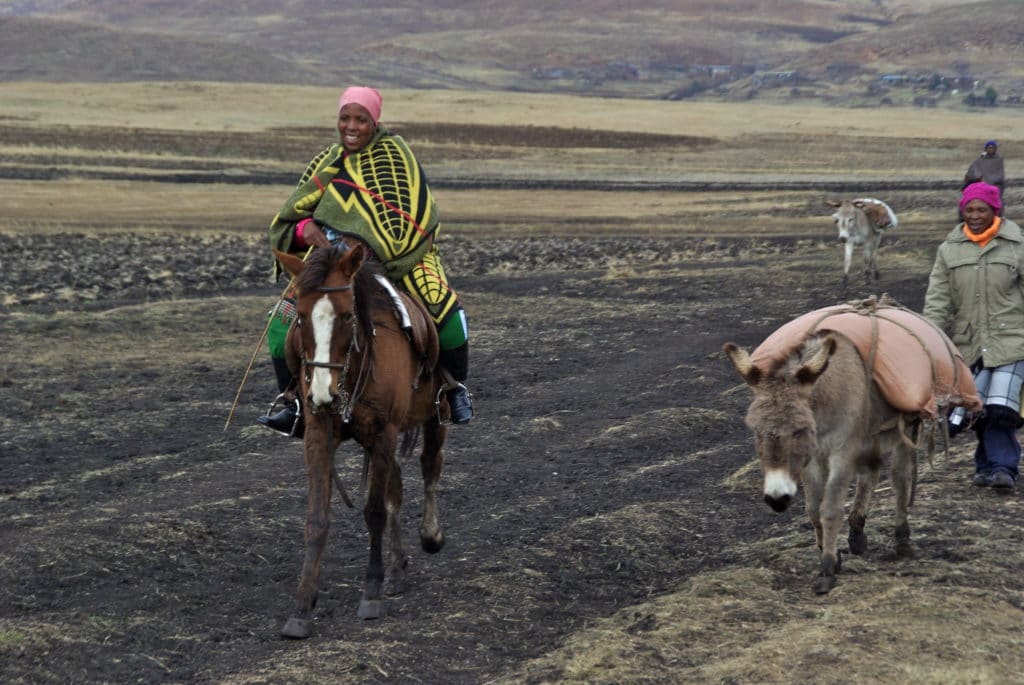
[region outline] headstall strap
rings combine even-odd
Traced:
[[[365,369],[366,356],[363,357],[363,364],[360,370],[359,376],[353,386],[353,393],[349,394],[344,385],[349,372],[351,359],[353,352],[360,352],[360,347],[358,341],[359,330],[357,317],[353,316],[352,321],[352,334],[344,363],[319,362],[306,357],[300,341],[300,353],[305,374],[305,379],[307,386],[311,384],[310,367],[332,369],[339,370],[337,388],[341,401],[340,406],[329,413],[341,414],[344,423],[348,423],[351,419],[352,407],[358,396]],[[336,289],[343,290],[348,289],[352,286],[341,286]],[[320,411],[314,407],[311,412],[315,414]]]

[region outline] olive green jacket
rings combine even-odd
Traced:
[[[1024,359],[1024,285],[1020,279],[1024,267],[1024,235],[1018,225],[1004,218],[998,233],[983,249],[966,237],[962,223],[949,233],[939,246],[929,280],[923,315],[947,332],[969,365],[981,359],[985,367],[994,367]]]

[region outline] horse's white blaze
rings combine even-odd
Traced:
[[[776,500],[787,496],[794,497],[797,493],[797,485],[790,476],[787,469],[773,469],[765,473],[764,480],[764,495]]]
[[[329,299],[325,294],[313,307],[311,317],[316,348],[313,360],[319,363],[330,363],[331,341],[335,318],[335,311]],[[329,405],[332,400],[331,370],[327,368],[314,367],[312,372],[310,389],[313,406]]]

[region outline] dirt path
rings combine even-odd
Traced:
[[[262,354],[230,429],[223,430],[230,403],[277,287],[266,286],[260,252],[250,239],[235,236],[212,262],[207,250],[172,239],[77,237],[73,262],[62,257],[60,236],[0,240],[7,313],[0,320],[5,359],[0,369],[4,411],[0,423],[0,666],[5,682],[553,682],[573,679],[572,639],[620,613],[670,595],[696,579],[737,569],[773,569],[779,594],[803,597],[812,575],[813,543],[798,513],[777,518],[758,499],[756,473],[743,474],[752,452],[741,418],[748,398],[719,350],[726,339],[750,346],[795,314],[837,301],[838,252],[813,248],[792,254],[790,242],[725,241],[702,251],[700,241],[607,240],[569,246],[557,240],[485,241],[450,249],[449,261],[472,318],[472,385],[480,415],[472,425],[451,430],[440,497],[448,543],[438,556],[413,553],[409,586],[382,621],[360,622],[355,615],[367,555],[361,514],[336,502],[313,638],[301,643],[280,640],[277,633],[291,608],[301,553],[305,481],[299,444],[255,428],[251,421],[272,397],[271,371]],[[918,246],[905,245],[901,257],[910,268],[883,270],[883,288],[910,307],[920,307],[927,266]],[[665,664],[664,677],[610,675],[608,681],[676,682],[694,677],[698,651],[709,647],[697,637],[685,663]],[[797,530],[802,567],[784,570],[757,545]],[[413,545],[422,489],[415,464],[406,465],[406,527]],[[343,446],[340,471],[352,491],[358,480],[359,456]],[[953,511],[958,520],[984,519],[992,504],[980,499]],[[961,556],[951,542],[931,543],[924,556]],[[808,678],[828,681],[829,659],[812,660]],[[1017,608],[1024,593],[1017,576],[1004,578]],[[103,268],[116,239],[122,269]],[[1007,517],[1020,507],[1016,495],[1004,503]],[[25,251],[52,258],[18,260]],[[857,587],[856,571],[839,586]],[[730,618],[737,630],[752,619]],[[960,489],[954,473],[945,485]]]

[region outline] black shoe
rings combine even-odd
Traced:
[[[282,434],[302,439],[304,432],[304,424],[298,400],[295,400],[291,403],[287,403],[280,411],[256,417],[258,423]]]
[[[447,394],[451,412],[451,422],[454,424],[466,424],[470,422],[475,415],[471,398],[467,388],[463,384],[459,383],[454,389],[450,390]]]
[[[989,482],[989,486],[996,490],[1007,491],[1013,490],[1015,485],[1015,480],[1011,474],[1003,470],[999,470],[992,473]]]
[[[980,471],[975,473],[972,479],[972,485],[980,487],[988,487],[991,483],[991,473],[987,471]]]

